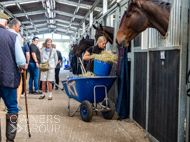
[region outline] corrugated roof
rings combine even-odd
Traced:
[[[59,31],[57,30],[58,28],[60,32],[62,31],[59,29],[63,29],[63,34],[67,34],[71,30],[76,32],[78,28],[82,28],[81,22],[84,20],[84,16],[88,13],[90,9],[96,1],[97,0],[13,0],[0,0],[0,9],[5,9],[5,13],[9,13],[10,11],[11,16],[15,17],[21,22],[24,27],[24,30],[28,30],[30,34],[45,33],[39,30],[42,30],[40,29],[47,28],[46,32],[50,32]],[[102,6],[103,0],[99,0],[99,2],[96,7],[93,11],[93,16],[95,17],[102,12]],[[89,24],[89,19],[85,19],[85,24]],[[108,5],[113,1],[115,0],[108,0]],[[65,33],[64,30],[68,30]],[[41,25],[43,24],[48,24],[46,25]]]

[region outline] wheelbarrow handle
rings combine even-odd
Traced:
[[[64,88],[61,88],[59,85],[52,81],[53,82],[49,82],[53,84],[54,84],[58,87],[63,91],[64,91]]]

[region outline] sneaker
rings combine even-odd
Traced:
[[[29,94],[33,94],[35,92],[33,91],[29,91]]]
[[[42,92],[38,91],[34,91],[33,94],[38,95],[42,94]]]
[[[21,94],[21,97],[24,98],[25,97],[25,93]],[[28,97],[28,94],[27,95]]]
[[[22,95],[21,93],[21,98],[24,98],[25,96],[24,92]]]
[[[18,106],[17,108],[18,108],[20,112],[22,109],[22,107]]]

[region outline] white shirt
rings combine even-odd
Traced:
[[[47,51],[46,52],[46,47],[44,47],[43,49],[42,47],[41,54],[41,61],[42,63],[48,61],[48,59],[49,59],[49,69],[51,69],[56,68],[58,61],[57,53],[56,50],[51,47],[52,51],[50,58],[50,60],[49,57],[50,51],[51,50]]]

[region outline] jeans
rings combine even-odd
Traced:
[[[0,86],[0,97],[2,97],[2,99],[3,99],[8,111],[8,114],[13,113],[18,113],[19,111],[17,107],[17,89],[16,89],[5,87]]]
[[[38,86],[39,72],[39,68],[36,67],[36,63],[32,63],[30,62],[28,67],[30,75],[29,84],[29,91],[33,91],[33,80],[34,82],[35,91],[38,91]]]

